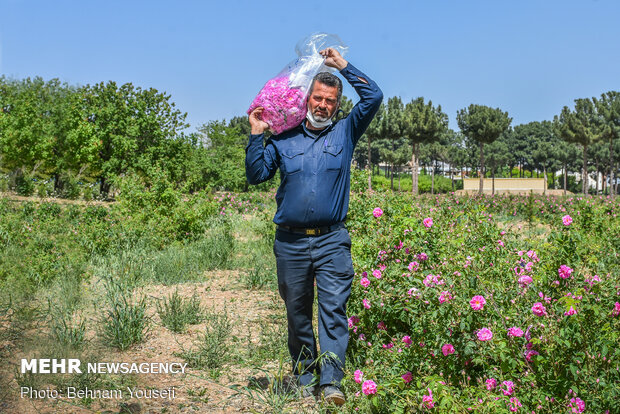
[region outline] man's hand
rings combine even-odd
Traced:
[[[324,62],[326,66],[337,68],[339,71],[343,69],[347,66],[348,62],[342,57],[338,51],[332,48],[327,48],[320,51],[319,54],[326,58]]]
[[[269,129],[269,125],[261,119],[262,114],[265,108],[262,107],[256,107],[249,115],[249,120],[251,127],[251,134],[254,135],[262,134]]]

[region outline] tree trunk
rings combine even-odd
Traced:
[[[547,179],[546,166],[543,166],[543,171],[544,185],[543,194],[546,194],[547,186]]]
[[[449,164],[450,172],[450,177],[452,188],[452,192],[455,192],[455,185],[453,175],[453,168],[452,164]]]
[[[103,199],[107,199],[109,195],[110,185],[110,183],[108,183],[105,177],[101,177],[100,190],[100,195],[101,195]]]
[[[492,195],[496,194],[495,193],[495,169],[493,166],[492,171]]]
[[[401,167],[399,165],[398,178],[398,191],[401,192],[401,170],[400,172]]]
[[[372,189],[372,183],[371,185],[373,169],[371,162],[371,141],[369,137],[368,137],[367,160],[370,173],[368,179],[368,188],[370,192]]]
[[[596,180],[595,189],[595,194],[598,194],[599,188],[599,162],[597,158],[595,165],[595,182]]]
[[[479,194],[482,195],[483,191],[483,185],[484,173],[483,175],[484,167],[484,159],[483,146],[483,142],[480,142],[480,173],[479,190]]]
[[[582,192],[586,197],[588,194],[588,183],[587,162],[587,145],[583,145],[583,156],[582,177]]]
[[[434,178],[435,166],[432,165],[431,168],[431,194],[434,194]]]
[[[610,190],[610,194],[613,199],[614,193],[614,187],[615,186],[611,185],[614,181],[614,177],[613,158],[613,134],[610,139],[610,148],[609,146],[610,154],[609,164],[610,166],[610,176],[609,174],[610,182],[610,187],[609,185]]]
[[[563,169],[563,191],[564,195],[566,195],[567,187],[567,165],[565,161]]]
[[[394,184],[393,186],[394,178],[394,165],[392,162],[391,166],[390,171],[391,169],[390,174],[391,187],[392,193],[394,190]]]
[[[418,143],[413,142],[412,147],[412,196],[418,195],[418,159],[417,155],[418,147]]]

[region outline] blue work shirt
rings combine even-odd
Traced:
[[[319,227],[331,225],[345,220],[348,211],[350,184],[350,167],[354,149],[358,141],[371,122],[383,99],[383,95],[377,84],[350,63],[340,72],[361,97],[347,117],[319,131],[309,130],[306,126],[306,120],[293,129],[271,137],[263,147],[264,134],[250,135],[246,151],[246,176],[250,184],[258,184],[272,178],[279,167],[281,181],[276,196],[277,210],[273,220],[276,224],[297,227]]]

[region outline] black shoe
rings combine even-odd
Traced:
[[[332,385],[327,385],[322,387],[324,402],[331,403],[337,406],[342,406],[345,402],[345,396],[341,390],[337,387]]]

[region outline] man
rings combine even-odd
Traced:
[[[345,402],[344,395],[339,388],[342,378],[348,339],[348,323],[346,315],[346,303],[349,297],[354,273],[350,254],[351,241],[344,223],[348,209],[350,180],[350,165],[355,146],[376,113],[384,97],[376,83],[350,64],[334,49],[328,48],[319,52],[324,57],[326,66],[337,68],[360,96],[360,100],[345,119],[333,124],[332,119],[339,109],[342,93],[342,83],[338,77],[326,72],[319,73],[314,79],[308,95],[308,111],[306,120],[297,127],[270,138],[263,147],[264,132],[270,127],[261,120],[262,107],[257,108],[249,115],[251,133],[246,151],[246,175],[250,184],[258,184],[272,178],[279,167],[281,182],[276,194],[277,210],[273,221],[277,224],[274,252],[276,257],[279,292],[286,305],[288,324],[288,346],[294,364],[293,371],[305,396],[313,395],[317,390],[313,374],[320,372],[320,384],[325,401],[341,405]],[[317,355],[317,348],[312,326],[312,313],[315,277],[318,296],[318,330],[321,356]]]

